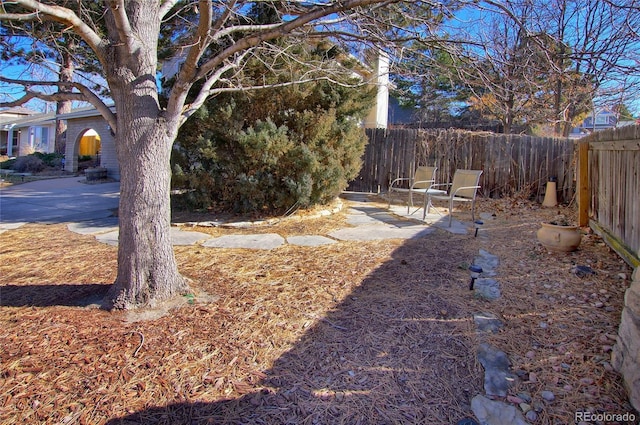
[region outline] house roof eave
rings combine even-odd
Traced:
[[[3,127],[20,128],[28,127],[36,125],[43,125],[53,123],[55,123],[55,113],[44,113],[30,116],[25,118],[21,118],[16,120],[12,120],[4,121]]]
[[[57,115],[57,118],[65,120],[81,118],[85,118],[99,116],[102,114],[93,106],[86,106],[88,107],[78,108],[67,113]],[[111,104],[112,105],[107,105],[111,111],[115,113],[115,106]]]

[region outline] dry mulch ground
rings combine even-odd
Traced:
[[[575,411],[589,409],[599,412],[622,413],[630,411],[620,377],[608,363],[631,270],[593,234],[585,235],[578,252],[553,255],[541,247],[534,236],[540,222],[560,211],[572,215],[570,208],[541,209],[525,200],[482,200],[477,208],[495,216],[484,223],[479,235],[453,235],[440,229],[422,239],[367,242],[344,242],[315,248],[288,246],[268,251],[175,247],[181,273],[191,279],[195,297],[187,297],[166,315],[155,318],[118,311],[109,312],[87,305],[104,293],[115,277],[117,249],[97,242],[93,237],[72,233],[63,225],[32,224],[0,234],[0,423],[125,424],[143,423],[280,424],[452,424],[470,414],[470,399],[483,392],[483,370],[475,355],[480,341],[487,341],[508,354],[518,378],[509,395],[527,392],[539,410],[537,424],[572,424]],[[477,299],[469,289],[468,266],[482,248],[501,258],[497,272],[503,296],[494,303]],[[346,226],[344,212],[326,217],[302,220],[288,218],[276,224],[249,229],[194,228],[217,235],[235,232],[276,232],[282,235],[321,234]],[[471,315],[490,311],[503,319],[505,325],[498,334],[478,334]],[[573,272],[576,265],[590,266],[596,273],[582,277]],[[555,401],[543,402],[539,395],[542,390],[554,391]]]

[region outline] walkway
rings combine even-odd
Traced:
[[[118,236],[118,218],[112,214],[118,206],[119,192],[119,183],[86,184],[82,178],[72,177],[37,181],[0,189],[0,233],[23,225],[28,222],[45,223],[67,223],[69,230],[81,234],[94,235],[98,241],[117,246]],[[286,244],[302,246],[316,246],[336,243],[340,241],[398,239],[421,237],[434,231],[436,227],[458,234],[468,234],[472,223],[463,223],[455,220],[450,228],[446,219],[434,212],[422,220],[422,209],[409,215],[405,205],[392,205],[390,209],[382,208],[378,204],[371,202],[366,194],[346,193],[343,197],[345,203],[339,207],[347,208],[347,222],[350,226],[322,235],[304,235],[285,238],[275,233],[266,234],[232,235],[213,237],[185,226],[172,226],[172,238],[174,245],[200,245],[204,247],[217,248],[273,249]],[[226,226],[249,227],[256,223],[238,222],[234,223],[218,223]],[[323,211],[321,215],[335,213],[335,211]]]
[[[340,241],[365,241],[391,239],[406,239],[428,235],[438,227],[450,232],[460,234],[469,233],[469,225],[455,220],[453,226],[448,228],[448,221],[435,213],[427,216],[425,221],[421,221],[421,210],[414,214],[408,214],[405,206],[394,206],[389,210],[371,202],[364,195],[347,193],[344,197],[346,201],[347,224],[351,225],[322,235],[315,234],[285,237],[275,233],[264,233],[233,235],[214,237],[208,234],[192,230],[186,226],[172,226],[172,237],[174,245],[199,245],[209,248],[276,249],[286,244],[301,246],[318,246],[338,243]],[[78,233],[95,235],[98,241],[113,245],[117,245],[118,235],[117,219],[112,217],[68,224],[69,229]],[[259,225],[259,223],[237,222],[217,223],[226,227],[244,228]],[[318,215],[320,216],[338,212],[325,210]]]

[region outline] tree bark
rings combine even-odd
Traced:
[[[184,278],[179,274],[171,240],[170,217],[170,164],[169,159],[173,138],[169,138],[165,122],[151,111],[150,116],[144,116],[140,108],[134,116],[122,117],[118,111],[119,132],[117,137],[121,179],[120,186],[118,259],[117,277],[107,297],[108,307],[119,309],[128,309],[156,303],[187,292],[188,288]],[[121,126],[127,123],[133,123],[128,129]]]
[[[117,277],[107,296],[106,303],[110,308],[126,309],[152,305],[188,291],[188,285],[178,271],[171,238],[170,217],[170,154],[179,126],[178,116],[169,116],[161,110],[155,78],[157,66],[157,41],[159,37],[160,24],[158,3],[147,0],[127,3],[131,26],[125,20],[107,19],[110,36],[114,41],[109,49],[106,75],[116,107],[116,128],[115,140],[120,169],[119,235]],[[118,41],[126,38],[125,44]],[[115,9],[116,14],[123,11]]]
[[[72,81],[75,68],[73,64],[71,54],[66,51],[61,54],[59,81],[64,82],[70,82]],[[67,127],[65,121],[59,119],[56,121],[55,136],[55,152],[57,153],[64,154],[66,146],[66,129]],[[72,108],[72,100],[62,100],[57,102],[56,109],[56,114],[58,115],[71,112]],[[66,89],[61,89],[61,91],[69,91]]]

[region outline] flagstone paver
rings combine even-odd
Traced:
[[[94,234],[97,240],[100,242],[111,245],[116,246],[118,245],[119,232],[117,227],[109,229],[99,226],[92,226],[86,227],[69,225],[69,229],[78,233],[85,234]],[[173,246],[183,246],[194,245],[200,242],[203,242],[212,238],[212,236],[205,233],[193,231],[186,231],[181,228],[175,227],[171,227],[171,235]],[[85,233],[90,229],[96,229],[95,233]]]
[[[337,243],[336,239],[332,239],[324,236],[316,235],[304,235],[302,236],[291,236],[286,238],[287,243],[292,245],[301,246],[317,246],[328,245]]]
[[[365,241],[391,239],[405,239],[423,236],[435,231],[435,229],[423,226],[398,227],[376,224],[368,224],[350,228],[343,228],[329,233],[329,236],[339,240],[348,241]]]
[[[233,248],[256,249],[273,249],[285,244],[285,239],[281,236],[274,233],[267,234],[239,235],[227,235],[207,240],[202,244],[204,247],[215,248]]]
[[[438,228],[456,234],[469,234],[470,224],[454,220],[452,226],[448,226],[448,218],[435,213],[429,214],[422,221],[422,211],[414,209],[408,212],[406,206],[393,205],[388,209],[367,201],[366,195],[349,199],[349,206],[346,212],[347,226],[324,235],[299,235],[286,238],[274,233],[267,234],[229,235],[214,237],[204,233],[191,231],[188,226],[172,227],[172,240],[174,245],[192,245],[199,244],[207,248],[275,249],[286,244],[301,246],[318,246],[334,244],[340,241],[366,241],[392,239],[404,239],[427,236]],[[79,221],[68,224],[69,230],[82,234],[93,234],[99,242],[117,246],[118,240],[118,217],[105,217],[84,221]],[[203,224],[217,227],[232,228],[249,228],[263,222],[215,222],[203,223]]]

